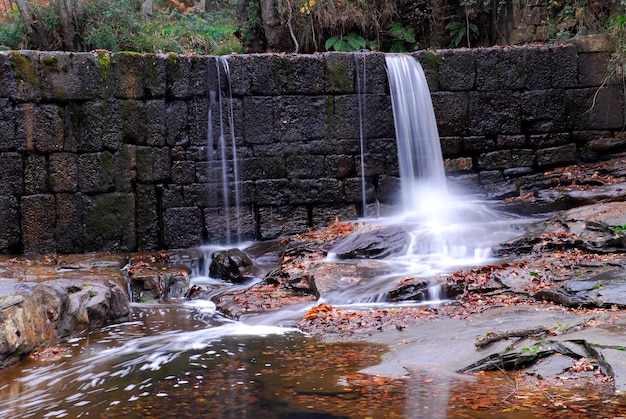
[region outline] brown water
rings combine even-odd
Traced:
[[[2,372],[0,379],[0,418],[71,418],[86,417],[109,418],[196,418],[463,418],[621,417],[626,415],[626,402],[623,397],[585,387],[584,383],[558,389],[543,385],[529,385],[510,373],[483,374],[475,376],[440,375],[430,371],[412,371],[411,378],[393,379],[357,373],[358,369],[378,363],[386,348],[364,344],[323,344],[295,330],[261,326],[248,326],[221,318],[210,305],[181,304],[134,305],[132,321],[107,327],[101,331],[63,342],[61,356],[50,360],[27,360]]]

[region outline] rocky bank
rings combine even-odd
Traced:
[[[349,309],[322,303],[324,296],[334,291],[353,287],[377,274],[392,270],[384,258],[406,246],[405,234],[397,225],[382,229],[358,223],[335,222],[325,228],[279,240],[256,243],[243,251],[237,249],[214,253],[210,268],[213,276],[224,278],[220,284],[188,287],[191,268],[201,263],[202,255],[197,249],[137,255],[96,254],[75,256],[7,257],[0,261],[0,351],[3,366],[32,351],[54,343],[58,339],[126,318],[130,311],[130,301],[149,301],[170,298],[211,299],[225,316],[251,321],[265,318],[288,306],[295,315],[283,320],[320,339],[381,342],[390,346],[383,363],[366,371],[390,376],[409,375],[417,368],[435,368],[442,372],[463,373],[499,369],[515,369],[545,380],[588,380],[592,383],[607,383],[618,392],[626,391],[626,194],[626,159],[619,157],[605,162],[559,169],[506,182],[509,188],[515,186],[516,195],[493,203],[500,210],[534,215],[516,238],[493,249],[498,259],[487,266],[468,268],[427,280],[408,276],[397,278],[386,295],[389,302],[417,302],[428,299],[432,280],[440,284],[448,302],[438,305],[389,305],[383,308]],[[322,262],[331,250],[344,260],[340,263]]]

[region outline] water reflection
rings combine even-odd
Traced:
[[[49,361],[28,359],[18,365],[4,370],[0,379],[0,418],[76,418],[80,417],[133,418],[368,418],[538,418],[615,417],[626,414],[626,402],[623,396],[610,397],[582,384],[566,388],[549,388],[546,383],[530,385],[514,373],[483,373],[472,376],[444,374],[439,371],[411,370],[409,376],[395,379],[359,373],[361,369],[378,364],[387,348],[363,343],[341,344],[316,341],[292,329],[251,325],[229,321],[217,314],[210,303],[209,304],[133,305],[132,321],[107,327],[101,331],[65,341],[62,346],[68,351]]]

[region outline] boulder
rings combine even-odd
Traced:
[[[388,226],[369,231],[353,234],[349,236],[336,245],[331,251],[340,259],[380,259],[405,250],[410,241],[410,237],[406,230],[399,226]]]
[[[234,283],[241,283],[253,277],[252,271],[253,263],[251,259],[242,251],[236,248],[213,252],[212,261],[209,270],[209,275],[214,278],[220,279]]]

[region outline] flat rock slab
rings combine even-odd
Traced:
[[[543,311],[531,306],[517,306],[491,309],[468,320],[458,319],[445,319],[408,327],[402,330],[385,332],[369,336],[367,340],[390,345],[391,349],[383,358],[383,363],[363,370],[361,372],[393,376],[405,376],[412,370],[422,368],[449,373],[486,369],[490,365],[502,362],[517,362],[534,370],[535,374],[559,373],[568,364],[563,362],[544,370],[538,371],[536,361],[548,358],[546,365],[551,366],[551,355],[559,354],[571,357],[573,366],[575,360],[583,355],[590,358],[599,357],[600,368],[614,378],[616,391],[626,391],[626,352],[622,349],[626,342],[622,331],[626,324],[626,314],[617,312],[605,326],[602,321],[603,315],[583,315],[557,310]],[[545,329],[546,333],[538,333],[532,337],[513,337],[498,340],[482,347],[475,346],[476,339],[491,334],[505,333],[512,330],[528,330],[534,328]],[[599,325],[592,327],[584,326],[595,319]],[[573,345],[579,349],[572,350]]]

